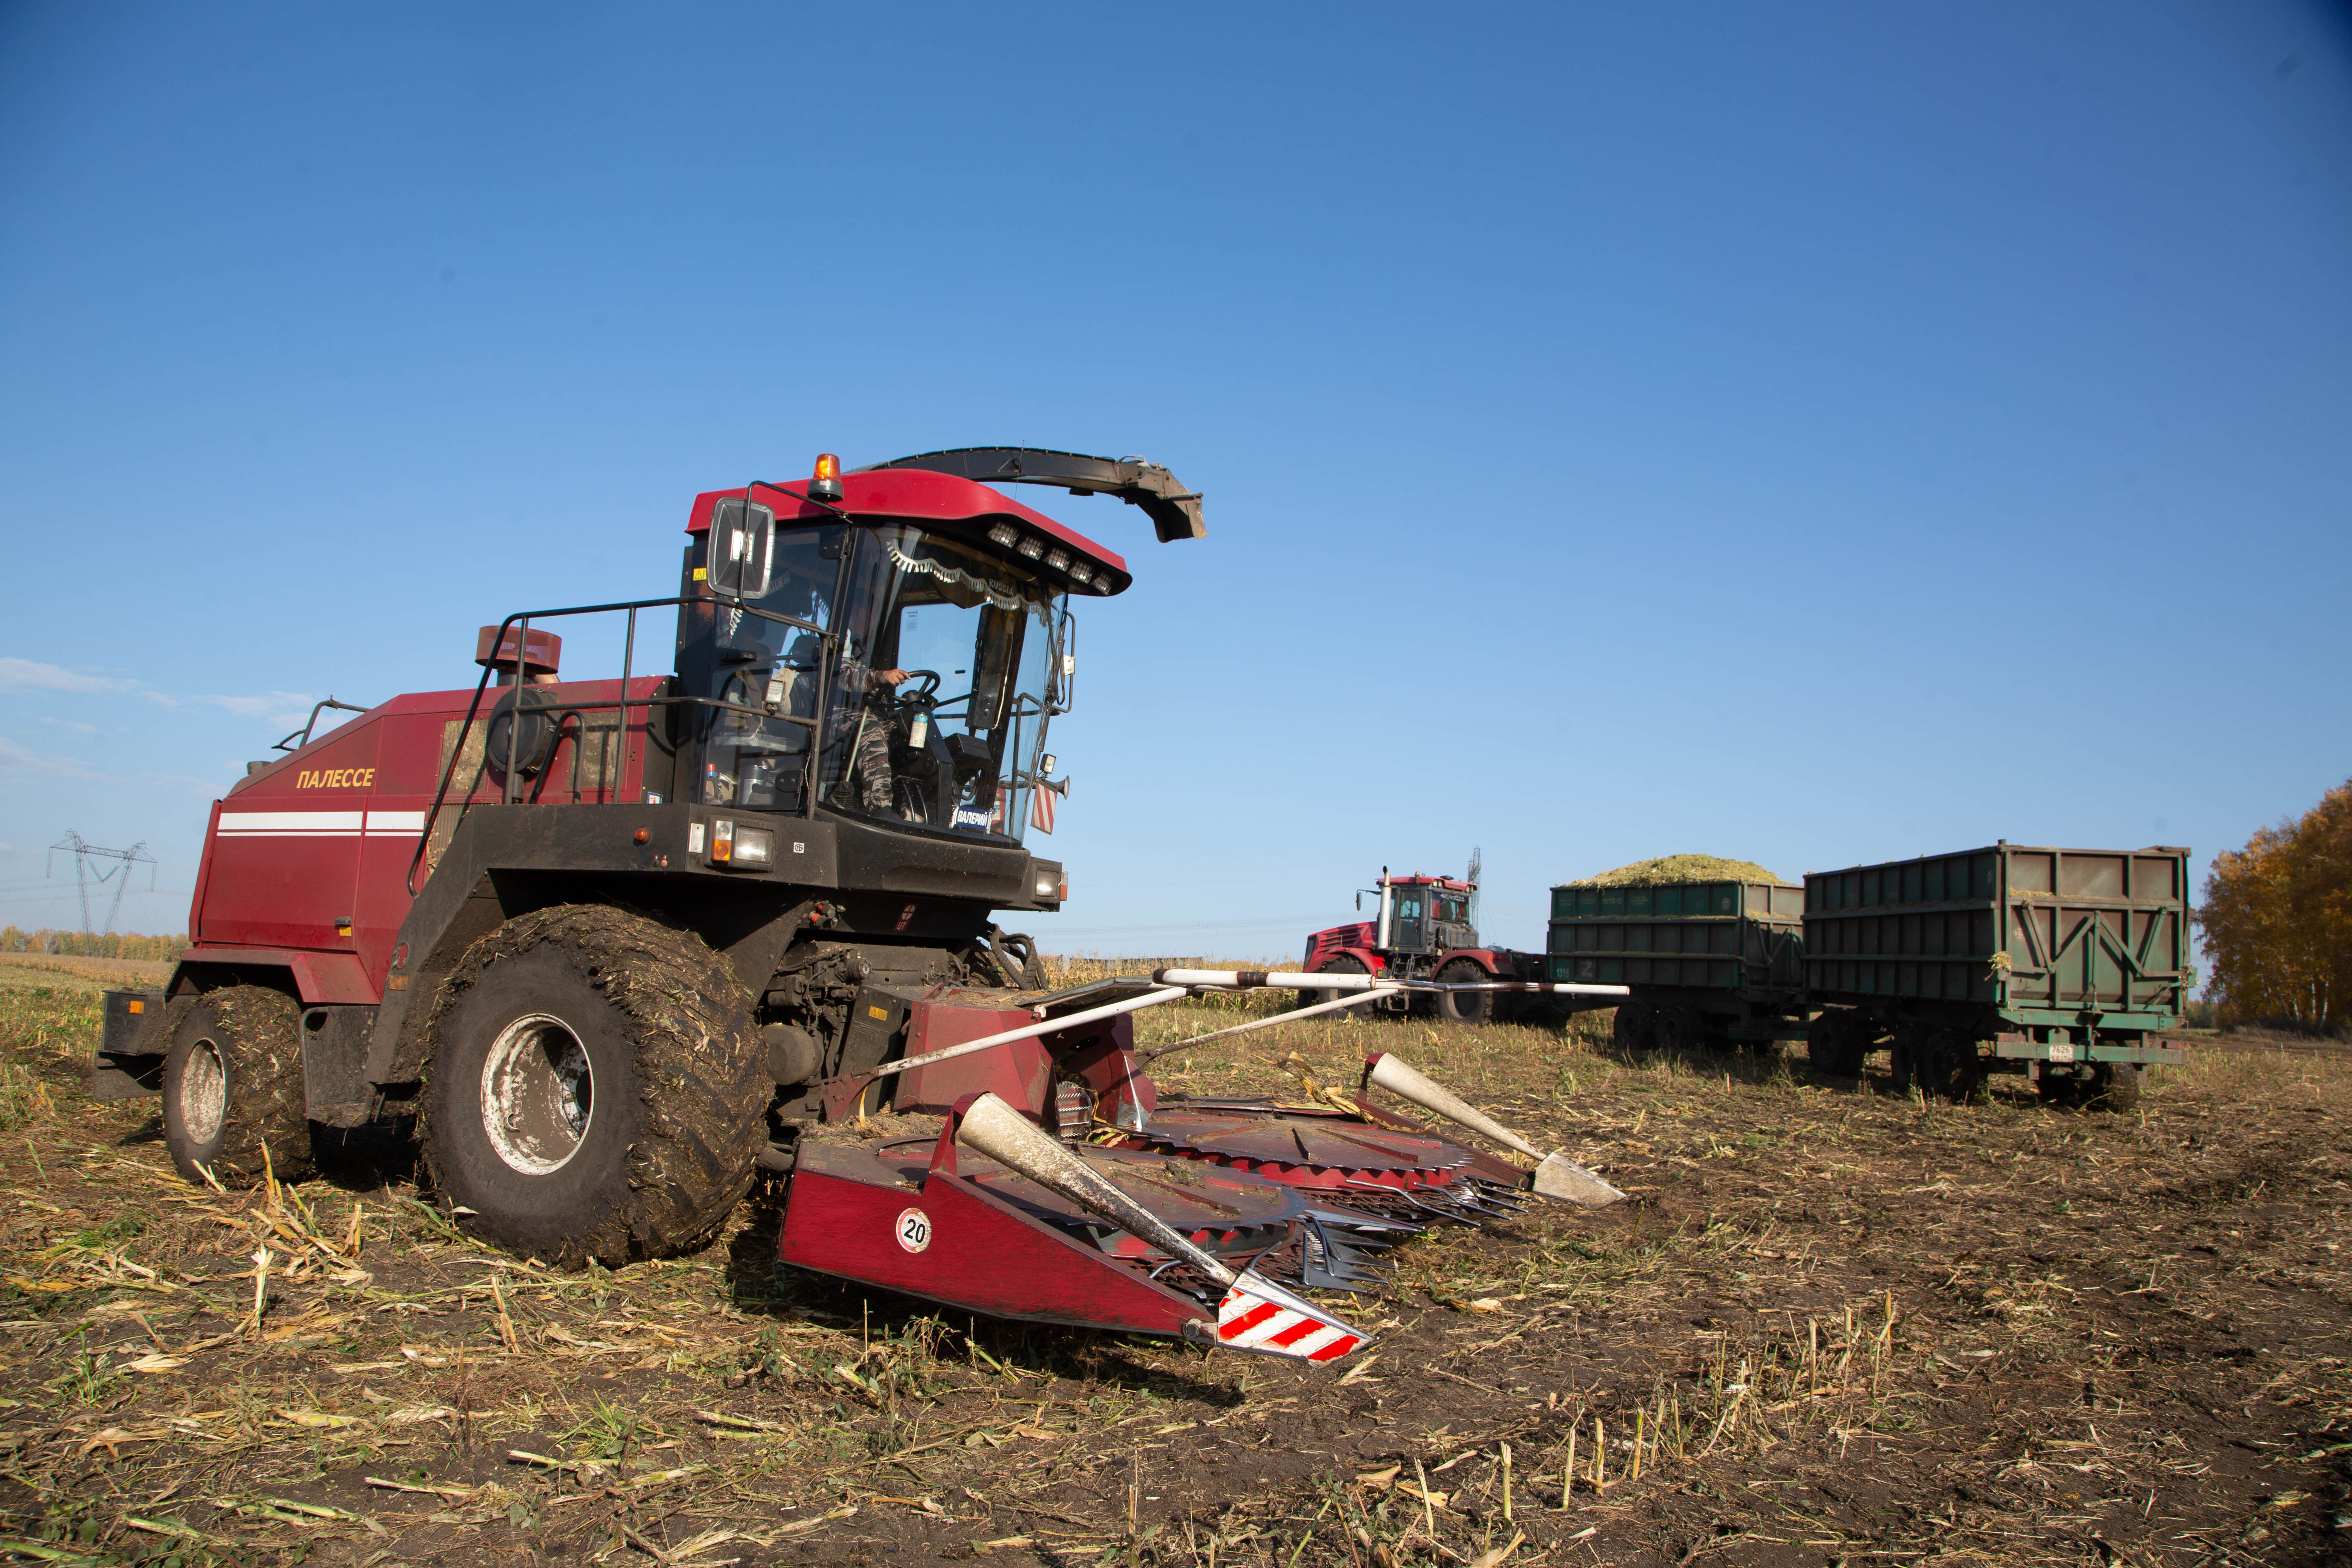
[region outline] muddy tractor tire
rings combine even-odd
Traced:
[[[1439,993],[1437,1003],[1439,1016],[1446,1022],[1473,1026],[1483,1026],[1494,1020],[1498,993],[1491,992]],[[1469,959],[1458,959],[1444,966],[1434,978],[1444,984],[1477,984],[1490,981],[1493,977],[1478,963]]]
[[[1815,1075],[1841,1077],[1861,1077],[1869,1048],[1871,1031],[1863,1016],[1843,1010],[1830,1010],[1819,1015],[1807,1025],[1807,1046],[1809,1060]]]
[[[1318,973],[1349,974],[1360,975],[1369,973],[1362,963],[1351,957],[1340,957],[1325,963],[1313,973]],[[1338,1000],[1349,993],[1335,988],[1303,990],[1299,993],[1299,1005],[1304,1005]],[[1358,1016],[1358,1009],[1345,1009],[1330,1016],[1340,1019],[1349,1019]]]
[[[1612,1024],[1612,1041],[1617,1048],[1630,1055],[1638,1055],[1651,1050],[1656,1043],[1656,1010],[1649,1004],[1630,1000],[1616,1007]]]
[[[180,1014],[165,1058],[162,1084],[164,1142],[176,1166],[188,1181],[202,1182],[206,1172],[225,1188],[258,1184],[267,1167],[281,1179],[299,1179],[314,1170],[299,1036],[299,1006],[294,998],[274,989],[243,984],[207,993],[173,1010]]]
[[[749,996],[720,956],[697,937],[608,907],[574,904],[511,919],[469,949],[440,992],[427,1031],[428,1059],[419,1132],[430,1182],[444,1208],[480,1239],[556,1267],[611,1266],[690,1250],[715,1234],[750,1186],[773,1089]]]

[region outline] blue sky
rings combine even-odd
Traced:
[[[1021,8],[170,7],[14,4],[0,14],[0,918],[26,926],[79,919],[59,837],[152,847],[159,892],[128,897],[126,927],[180,929],[208,802],[323,695],[364,701],[467,680],[473,627],[515,608],[666,592],[694,491],[950,445],[1014,443],[1152,456],[1208,496],[1208,539],[1159,547],[1135,510],[1048,494],[1045,508],[1129,556],[1136,588],[1084,612],[1081,707],[1055,733],[1074,789],[1055,838],[1075,898],[1039,934],[1060,950],[1233,956],[1291,952],[1380,868],[1451,870],[1484,847],[1489,939],[1538,946],[1546,886],[1643,857],[1693,849],[1759,859],[1783,875],[1990,842],[2231,847],[2352,774],[2345,631],[2352,515],[2352,33],[2337,11],[2300,5]]]

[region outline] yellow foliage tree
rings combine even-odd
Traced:
[[[2343,1022],[2343,1006],[2352,996],[2352,782],[2347,782],[2298,820],[2258,831],[2242,850],[2219,854],[2204,888],[2205,902],[2198,911],[2210,968],[2210,993],[2225,1023],[2279,1018],[2324,1029]]]

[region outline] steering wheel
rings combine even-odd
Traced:
[[[904,672],[908,679],[899,685],[894,695],[898,703],[930,705],[941,683],[940,672],[927,669],[910,669]],[[916,689],[909,691],[907,687],[910,684],[916,685]]]

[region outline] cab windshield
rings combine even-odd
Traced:
[[[1015,564],[911,524],[830,525],[776,531],[763,542],[758,507],[746,527],[738,503],[716,516],[702,555],[713,591],[739,601],[714,610],[710,668],[688,679],[724,706],[703,709],[703,802],[798,812],[807,793],[828,808],[941,832],[1022,839],[1030,823],[1035,775],[1049,719],[1060,710],[1055,679],[1066,606],[1054,590]]]

